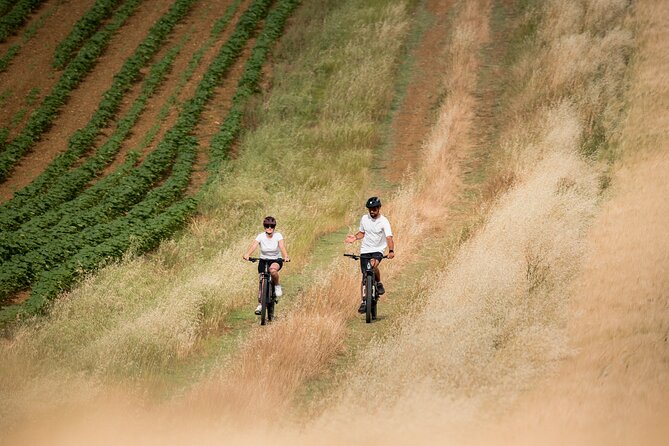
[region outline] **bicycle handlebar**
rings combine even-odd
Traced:
[[[276,259],[263,259],[255,257],[249,257],[247,261],[254,262],[254,263],[260,260],[282,260],[285,262],[290,262],[290,260]]]
[[[350,254],[343,254],[343,256],[348,257],[349,257],[355,260],[359,260],[361,257],[360,255]],[[387,257],[389,256],[385,255],[381,258],[389,258]]]

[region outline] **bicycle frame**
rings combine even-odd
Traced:
[[[264,271],[259,274],[259,292],[261,308],[261,313],[260,318],[261,325],[266,325],[267,322],[271,322],[274,316],[274,306],[276,302],[274,287],[271,280],[269,269],[270,262],[265,262]],[[262,260],[258,258],[250,257],[249,261],[254,262]]]
[[[365,303],[365,309],[366,323],[370,323],[377,318],[377,302],[378,298],[376,281],[373,267],[371,262],[372,258],[368,258],[366,263],[363,264],[364,267],[363,278],[361,285],[361,295],[362,299]],[[363,257],[353,254],[344,254],[345,257],[349,257],[355,260],[361,259]],[[387,256],[383,256],[383,258],[387,258]]]

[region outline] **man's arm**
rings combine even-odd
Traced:
[[[361,231],[359,231],[355,234],[349,234],[345,239],[345,243],[349,243],[349,244],[361,239],[364,237],[365,233]]]

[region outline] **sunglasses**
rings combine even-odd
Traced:
[[[264,228],[273,228],[271,229],[275,228],[276,225],[274,224],[264,224],[264,226],[263,224]]]

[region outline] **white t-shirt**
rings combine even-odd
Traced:
[[[260,252],[261,252],[260,257],[262,259],[276,259],[281,257],[281,252],[279,248],[279,241],[283,240],[283,237],[281,233],[275,232],[270,239],[264,231],[257,236],[255,240],[259,242]]]
[[[386,238],[393,235],[389,221],[385,216],[381,215],[374,220],[367,214],[361,218],[359,230],[360,231],[365,233],[361,246],[360,253],[363,254],[377,252],[384,252],[387,246],[387,242]]]

